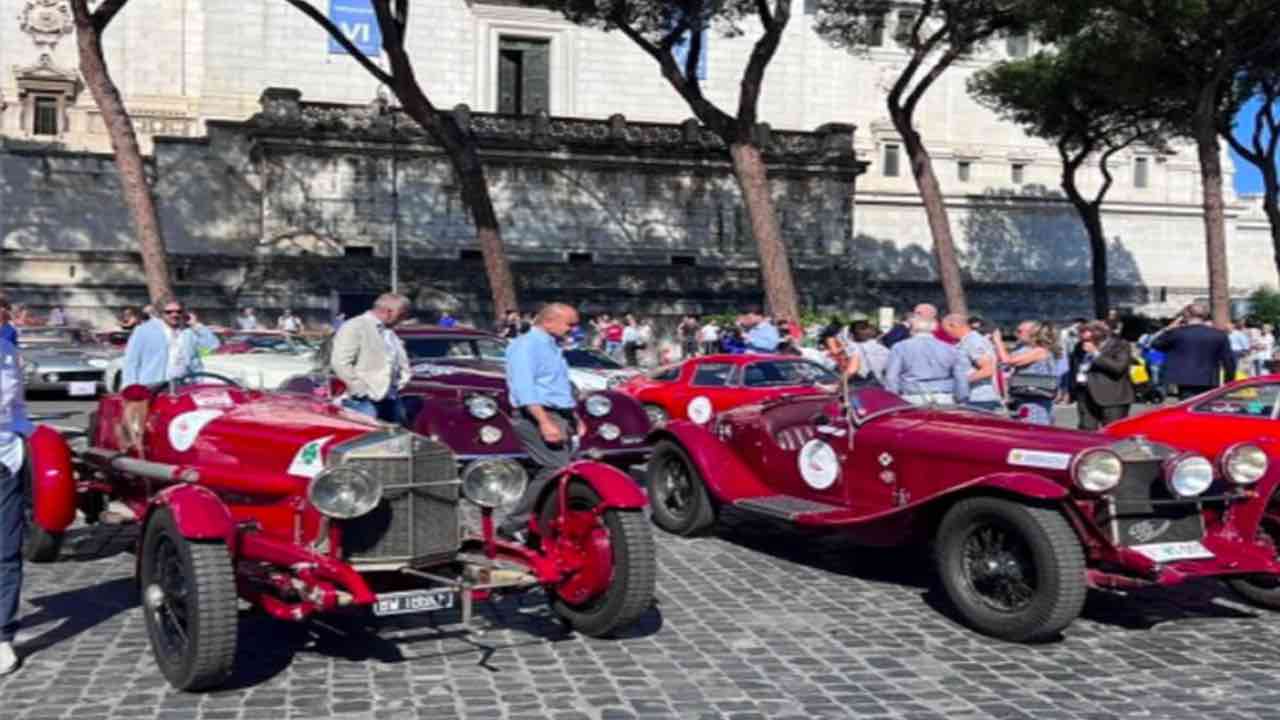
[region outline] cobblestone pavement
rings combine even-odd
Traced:
[[[536,594],[506,598],[482,610],[482,636],[411,617],[370,629],[352,621],[288,626],[247,609],[241,613],[241,644],[236,673],[227,689],[201,696],[171,692],[153,663],[132,579],[129,530],[79,531],[71,538],[62,563],[28,567],[20,648],[27,658],[20,673],[0,680],[0,719],[71,718],[198,718],[203,720],[351,718],[818,718],[1279,718],[1280,616],[1252,609],[1212,581],[1166,591],[1090,595],[1085,614],[1056,641],[1030,646],[1003,643],[977,635],[954,622],[921,553],[858,548],[835,538],[803,535],[742,515],[728,515],[717,534],[688,541],[659,533],[658,605],[630,635],[616,640],[596,640],[566,633]]]

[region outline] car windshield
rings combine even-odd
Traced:
[[[563,351],[563,355],[568,365],[573,368],[596,369],[612,370],[623,369],[622,365],[600,352],[591,350],[576,349]]]
[[[250,352],[268,352],[294,354],[299,354],[315,350],[315,346],[309,342],[300,338],[282,335],[242,334],[231,334],[222,337],[221,342],[225,345],[242,345],[247,346]]]
[[[808,386],[818,384],[838,384],[838,378],[832,373],[812,362],[802,360],[788,361],[764,361],[751,364],[745,370],[743,377],[743,386],[751,387]]]
[[[1267,419],[1274,417],[1275,408],[1280,397],[1280,384],[1264,384],[1239,387],[1198,404],[1193,410],[1200,413]]]
[[[76,345],[93,344],[93,340],[85,333],[77,329],[70,328],[28,327],[23,327],[18,329],[20,343],[25,347],[41,346]]]
[[[409,358],[415,361],[434,359],[483,359],[500,361],[505,359],[505,343],[495,338],[459,337],[403,337]]]

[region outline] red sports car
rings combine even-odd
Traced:
[[[831,391],[839,385],[838,377],[818,364],[796,356],[748,354],[744,355],[715,355],[693,358],[678,364],[663,367],[619,385],[616,389],[635,398],[641,402],[653,425],[659,425],[673,419],[705,424],[716,414],[746,404],[760,402],[783,396],[813,394]]]
[[[1110,424],[1102,432],[1117,437],[1143,437],[1187,449],[1216,460],[1223,474],[1234,468],[1257,468],[1280,462],[1280,375],[1268,375],[1232,383],[1184,402]],[[1252,601],[1280,606],[1280,584],[1270,579],[1246,578],[1231,581],[1232,587]],[[1275,549],[1280,548],[1280,497],[1271,497],[1259,527],[1259,540]]]

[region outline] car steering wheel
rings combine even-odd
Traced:
[[[195,371],[179,377],[171,379],[165,384],[170,394],[175,393],[178,387],[191,384],[200,378],[211,378],[222,382],[230,386],[240,389],[245,389],[244,385],[238,381],[226,376],[215,373],[203,371]]]

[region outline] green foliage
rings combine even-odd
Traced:
[[[916,23],[913,28],[900,28],[886,36],[910,50],[930,51],[943,48],[959,57],[970,55],[998,33],[1023,31],[1035,17],[1039,3],[1031,0],[925,0],[917,5],[903,8],[915,13]],[[886,17],[899,6],[885,0],[818,0],[814,26],[816,32],[835,46],[855,50],[865,49],[884,29]]]
[[[1251,316],[1264,323],[1268,323],[1280,328],[1280,292],[1265,287],[1260,288],[1250,295],[1251,309]]]

